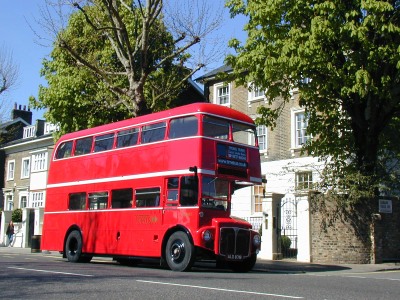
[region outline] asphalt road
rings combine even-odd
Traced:
[[[268,269],[263,270],[259,268],[249,273],[234,273],[228,270],[217,270],[213,264],[196,265],[191,272],[180,273],[161,268],[156,264],[148,262],[135,267],[122,266],[106,258],[94,258],[91,263],[83,264],[69,263],[57,253],[51,254],[8,251],[6,247],[0,250],[0,299],[191,299],[321,299],[398,299],[400,291],[400,270],[375,271],[355,270],[344,268],[304,271]]]

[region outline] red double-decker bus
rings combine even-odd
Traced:
[[[237,271],[248,271],[254,266],[260,246],[260,236],[247,222],[230,216],[232,195],[236,189],[261,182],[260,158],[254,124],[250,117],[230,108],[206,103],[197,103],[64,135],[56,144],[50,163],[41,245],[41,249],[59,251],[71,262],[89,262],[94,255],[110,256],[121,263],[130,263],[142,258],[158,258],[176,272],[190,269],[196,259],[214,259],[220,264]]]

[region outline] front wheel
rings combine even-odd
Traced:
[[[170,236],[166,245],[165,252],[165,258],[168,265],[171,270],[176,271],[188,271],[192,266],[194,262],[195,256],[195,250],[194,246],[190,241],[188,235],[181,231],[179,231],[174,233]]]
[[[82,238],[80,232],[76,230],[70,232],[68,236],[65,244],[65,248],[66,256],[69,262],[90,262],[91,258],[91,257],[82,255]]]

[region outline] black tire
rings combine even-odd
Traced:
[[[75,262],[73,263],[82,262],[90,262],[91,258],[90,256],[83,256],[82,253],[82,238],[80,233],[76,230],[70,232],[68,236],[65,244],[65,248],[66,256],[69,262]]]
[[[171,270],[181,272],[190,270],[194,262],[195,256],[195,249],[193,244],[191,243],[187,234],[181,231],[177,231],[170,236],[166,245],[165,252],[165,259],[168,265]]]
[[[253,269],[257,259],[257,255],[252,255],[252,256],[245,260],[241,262],[233,262],[229,265],[231,269],[235,272],[245,273],[248,272]]]

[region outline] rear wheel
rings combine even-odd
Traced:
[[[82,238],[80,232],[76,230],[70,232],[68,236],[65,244],[65,248],[66,256],[69,262],[89,262],[93,258],[90,256],[86,256],[82,255]]]
[[[171,270],[176,271],[188,271],[192,266],[194,262],[195,256],[195,249],[193,244],[191,243],[187,234],[181,231],[179,231],[172,234],[168,240],[165,250],[165,258],[168,265]]]

